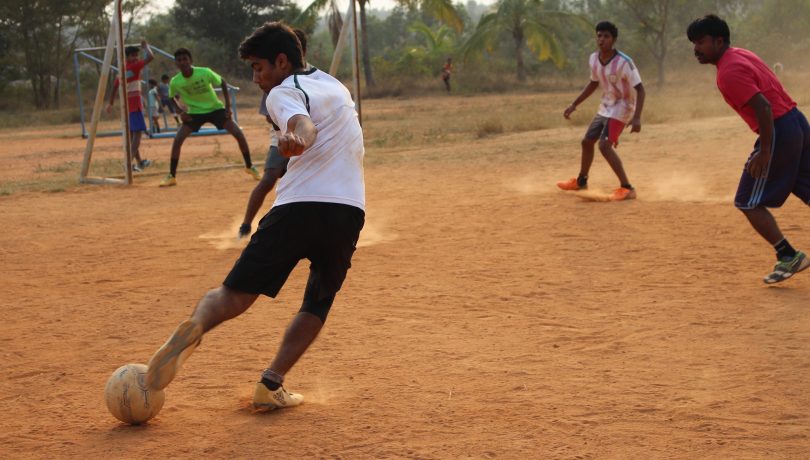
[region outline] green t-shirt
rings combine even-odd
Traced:
[[[203,67],[192,67],[193,71],[189,78],[184,77],[182,73],[178,73],[171,79],[169,87],[169,94],[172,99],[179,94],[183,101],[188,107],[188,114],[203,114],[212,112],[224,108],[224,104],[219,100],[213,88],[221,86],[222,80],[220,76],[209,68]]]

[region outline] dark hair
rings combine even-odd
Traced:
[[[156,86],[158,85],[157,81],[153,79],[149,79],[148,82],[151,85]]]
[[[175,59],[182,55],[187,55],[191,60],[192,56],[191,51],[186,48],[181,47],[175,50],[174,55]]]
[[[606,21],[602,21],[597,24],[595,28],[595,32],[605,31],[610,33],[614,39],[618,38],[618,29],[613,23]]]
[[[165,80],[169,79],[169,76],[167,74],[163,74],[161,77],[161,80]]]
[[[302,53],[305,56],[307,52],[307,37],[306,32],[298,28],[294,28],[293,31],[298,39],[301,45]]]
[[[267,22],[256,30],[240,44],[239,48],[240,58],[245,59],[250,57],[254,57],[266,59],[274,63],[278,55],[283,53],[295,68],[303,68],[303,61],[302,46],[299,39],[290,27],[280,22]]]
[[[140,48],[136,46],[128,46],[126,47],[125,48],[125,56],[129,56],[133,54],[137,54],[140,52]]]
[[[713,14],[710,14],[695,20],[687,27],[687,36],[690,41],[694,42],[706,36],[710,36],[714,38],[718,37],[723,38],[726,45],[730,45],[730,30],[727,23],[724,20]]]

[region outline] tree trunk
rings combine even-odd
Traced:
[[[516,74],[518,81],[525,81],[526,78],[523,54],[523,33],[514,33],[513,35],[515,44],[516,60]]]
[[[367,87],[374,87],[375,84],[372,72],[368,42],[366,10],[365,6],[368,0],[358,0],[360,10],[361,32],[361,53],[365,79]]]
[[[40,109],[49,109],[51,93],[51,87],[50,74],[46,71],[41,71],[37,77],[38,81],[38,90],[36,96],[36,106]]]
[[[54,88],[53,98],[53,102],[52,106],[55,110],[60,108],[60,103],[61,75],[57,75]]]
[[[341,14],[337,7],[336,3],[333,0],[330,4],[330,11],[327,16],[328,27],[333,46],[336,47],[339,39],[340,32],[343,26],[343,19]]]
[[[666,83],[665,78],[665,69],[666,53],[657,58],[657,63],[658,81],[657,83],[659,87],[663,87]]]

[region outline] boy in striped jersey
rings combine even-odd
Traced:
[[[624,127],[628,124],[632,125],[631,132],[640,132],[645,93],[638,70],[632,60],[625,54],[615,49],[614,45],[618,35],[618,28],[613,24],[604,20],[595,26],[598,50],[589,57],[590,80],[575,101],[564,110],[564,118],[569,119],[576,107],[589,97],[597,88],[602,87],[603,93],[599,110],[588,129],[581,143],[582,147],[581,168],[578,176],[565,181],[558,182],[557,186],[562,190],[571,191],[586,189],[589,171],[593,161],[595,145],[598,141],[600,151],[620,181],[620,186],[610,196],[612,200],[617,201],[636,198],[636,191],[630,183],[620,158],[614,148]]]
[[[810,262],[804,253],[793,248],[782,233],[775,219],[768,209],[780,207],[792,192],[806,204],[810,204],[810,125],[769,67],[755,54],[745,49],[730,47],[730,31],[727,23],[715,15],[708,15],[692,22],[687,29],[687,37],[694,45],[694,55],[701,64],[714,64],[717,68],[717,86],[726,101],[759,136],[743,169],[735,198],[735,206],[742,211],[756,231],[775,248],[777,262],[773,270],[762,280],[768,284],[777,283],[810,266]]]

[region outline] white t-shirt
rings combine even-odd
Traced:
[[[285,175],[279,180],[274,206],[295,202],[325,202],[345,204],[365,210],[365,196],[363,162],[364,152],[363,135],[351,95],[342,83],[325,72],[313,68],[306,72],[292,75],[270,91],[266,103],[269,115],[279,129],[278,135],[286,134],[288,121],[294,116],[301,114],[310,117],[318,132],[315,143],[298,156],[290,158]]]
[[[595,52],[589,57],[590,77],[591,81],[599,82],[603,92],[601,103],[598,111],[598,115],[619,120],[628,124],[633,118],[636,102],[636,93],[635,86],[642,82],[637,68],[630,57],[618,50],[612,59],[606,64],[602,64],[599,59],[599,52]]]

